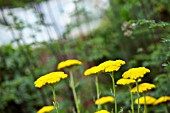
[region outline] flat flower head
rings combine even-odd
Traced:
[[[76,65],[81,65],[83,63],[81,61],[73,59],[68,60],[64,61],[63,61],[59,63],[57,69],[58,67],[58,71],[59,70],[63,68],[70,67]]]
[[[106,67],[110,66],[110,65],[115,63],[115,61],[111,60],[106,61],[104,62],[99,65],[102,69],[103,67],[103,71]]]
[[[126,79],[122,78],[118,80],[117,83],[117,84],[122,85],[127,85],[135,83],[137,81],[130,79]]]
[[[99,111],[94,112],[96,113],[111,113],[109,111],[105,110],[101,110]]]
[[[54,111],[54,106],[46,106],[42,107],[39,111],[38,109],[37,113],[47,113],[52,111],[53,109]]]
[[[100,72],[100,68],[97,66],[93,66],[95,67],[92,67],[86,70],[84,73],[85,76],[94,75]]]
[[[47,84],[53,84],[58,82],[62,79],[67,78],[68,75],[63,72],[50,72],[52,73],[47,74],[43,76],[42,76],[35,81],[34,83],[35,87],[41,88],[43,86]]]
[[[149,104],[147,105],[152,104],[157,100],[155,98],[150,96],[146,96],[146,104]],[[145,96],[139,98],[139,104],[145,104],[144,97]],[[135,104],[138,104],[138,99],[136,99],[135,102]]]
[[[152,104],[155,105],[165,102],[170,101],[170,96],[163,96],[159,98]]]
[[[100,64],[99,67],[100,67],[102,71],[107,72],[111,72],[118,71],[119,70],[121,66],[125,64],[125,61],[121,60],[115,60],[117,61],[108,60],[110,61],[106,61]]]
[[[143,83],[138,86],[139,88],[139,93],[145,92],[154,88],[155,88],[157,87],[153,84],[147,83]],[[135,87],[131,89],[131,92],[135,93],[136,91],[137,93],[137,87]]]
[[[107,97],[102,97],[94,102],[96,103],[94,104],[98,105],[101,104],[99,105],[104,104],[109,102],[113,102],[114,100],[115,99],[111,96],[105,96]]]
[[[123,73],[122,77],[125,78],[136,79],[144,77],[145,74],[150,72],[150,70],[144,67],[140,67],[136,68],[132,68],[127,71]]]

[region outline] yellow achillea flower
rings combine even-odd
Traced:
[[[122,78],[118,80],[117,83],[117,84],[122,85],[128,85],[136,82],[136,80],[128,79],[127,79]],[[138,79],[137,82],[141,82],[141,79]]]
[[[101,110],[96,112],[94,113],[111,113],[109,111],[105,110]]]
[[[132,68],[127,71],[123,73],[122,77],[125,78],[136,79],[144,77],[145,74],[150,72],[150,70],[144,67],[140,67],[136,68]]]
[[[36,112],[39,113],[46,113],[51,111],[54,110],[54,106],[46,106],[42,107],[39,111]]]
[[[95,67],[92,67],[86,70],[84,73],[85,76],[96,74],[100,72],[101,71],[99,67],[97,66],[93,66]]]
[[[96,106],[97,105],[100,104],[104,104],[109,102],[113,102],[114,100],[115,99],[111,96],[105,96],[107,97],[102,97],[99,99],[95,101]]]
[[[140,93],[153,89],[151,88],[155,88],[157,87],[153,84],[147,83],[143,83],[139,85],[139,93]],[[137,87],[135,87],[130,91],[134,93],[137,92]]]
[[[110,60],[108,61],[106,61],[97,66],[92,67],[86,70],[84,73],[85,76],[96,74],[100,72],[109,72],[118,71],[121,66],[122,65],[126,63],[122,60],[118,60],[114,61]]]
[[[118,71],[122,64],[123,66],[125,63],[125,61],[121,60],[111,61],[113,60],[109,60],[107,61],[106,61],[100,64],[99,66],[101,70],[105,72],[109,72]]]
[[[170,96],[163,96],[159,98],[153,103],[153,105],[157,105],[157,104],[165,102],[170,101]]]
[[[146,104],[152,104],[157,100],[155,98],[150,96],[146,96],[145,99],[146,97]],[[139,100],[139,104],[145,104],[144,96],[142,97],[140,97]],[[135,104],[138,104],[138,99],[136,99],[135,102]]]
[[[63,61],[58,64],[58,70],[64,68],[69,67],[75,65],[81,65],[83,63],[81,61],[73,59],[71,59],[69,60]]]
[[[41,88],[43,86],[47,84],[53,84],[60,81],[62,79],[67,78],[68,75],[63,72],[52,72],[50,73],[45,75],[40,77],[40,78],[37,79],[34,83],[35,87]]]
[[[136,82],[137,81],[130,79],[126,79],[122,78],[118,80],[117,83],[117,84],[122,85],[128,85]]]

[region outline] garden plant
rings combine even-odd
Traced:
[[[135,101],[136,104],[138,104],[138,108],[137,108],[136,112],[140,113],[141,112],[141,108],[140,104],[144,104],[144,113],[148,113],[147,110],[147,106],[148,104],[152,105],[156,105],[159,103],[170,101],[170,96],[163,96],[156,100],[154,97],[148,96],[146,95],[146,91],[150,90],[157,87],[153,84],[147,83],[142,83],[138,85],[138,82],[142,82],[141,78],[143,78],[145,74],[150,72],[150,70],[144,67],[132,68],[127,71],[123,73],[122,78],[115,82],[113,73],[114,71],[118,71],[121,66],[125,64],[125,61],[121,60],[117,60],[113,61],[114,60],[110,60],[102,63],[97,66],[92,67],[88,69],[84,72],[85,76],[87,76],[91,75],[96,76],[95,82],[96,86],[96,91],[97,97],[96,95],[97,100],[94,103],[97,105],[95,113],[118,113],[117,105],[116,100],[116,87],[117,87],[115,83],[119,84],[124,85],[128,85],[130,93],[131,103],[131,113],[135,113],[134,104],[133,94],[131,93],[136,93],[137,91],[137,98]],[[54,84],[59,82],[62,79],[67,78],[68,75],[63,72],[50,72],[52,73],[39,77],[34,83],[36,87],[40,88],[44,85],[49,84],[51,87],[53,94],[53,101],[54,107],[50,109],[46,106],[39,110],[38,112],[42,111],[46,108],[48,113],[48,109],[53,110],[55,106],[57,113],[59,113],[59,104],[56,99]],[[84,111],[80,111],[80,101],[77,97],[74,80],[73,77],[71,68],[76,65],[81,65],[82,63],[81,61],[74,59],[69,59],[58,64],[58,69],[67,68],[69,68],[68,69],[70,73],[70,83],[69,83],[73,93],[76,108],[75,112],[79,113]],[[105,74],[101,76],[107,76],[108,73],[111,76],[113,88],[109,96],[99,98],[103,91],[99,91],[99,86],[98,77],[101,73]],[[110,102],[114,102],[115,105],[110,112],[109,111],[108,107],[102,107],[103,104],[109,103]],[[137,85],[133,88],[129,85],[134,83]],[[141,98],[139,93],[143,93],[143,95]],[[168,112],[166,108],[165,110],[166,113]],[[112,95],[114,96],[112,98],[111,94]]]
[[[170,113],[170,22],[170,0],[0,0],[0,91],[0,113]]]

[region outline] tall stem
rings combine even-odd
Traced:
[[[138,100],[138,113],[140,113],[140,107],[139,100],[140,96],[139,91],[138,82],[136,81],[137,92]]]
[[[59,113],[58,108],[58,104],[56,98],[55,89],[54,88],[54,84],[53,84],[51,85],[50,85],[52,90],[54,102],[53,103],[55,108],[57,112],[58,113]]]
[[[98,75],[96,75],[95,79],[96,91],[97,95],[97,99],[99,99],[100,95],[99,86],[98,79]],[[101,106],[99,103],[97,106],[97,110],[100,110]]]
[[[128,85],[130,93],[131,99],[131,107],[132,113],[134,113],[134,105],[133,98],[133,94],[132,94],[130,85]]]
[[[70,86],[72,90],[73,94],[76,107],[77,111],[77,113],[81,113],[80,112],[78,101],[77,95],[75,89],[75,85],[73,75],[71,70],[69,71],[70,73]]]
[[[147,109],[146,100],[146,93],[144,93],[144,113],[147,113]]]
[[[167,108],[166,104],[162,104],[163,107],[165,111],[165,113],[169,113]]]
[[[116,87],[114,77],[114,73],[110,74],[110,75],[112,79],[113,88],[115,101],[115,113],[117,113],[117,105],[116,92]]]

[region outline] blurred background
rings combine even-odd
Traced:
[[[130,68],[144,66],[150,69],[151,73],[144,78],[143,81],[153,83],[158,87],[148,94],[157,98],[163,95],[170,95],[170,32],[170,0],[84,0],[0,0],[0,104],[0,113],[34,113],[44,105],[52,105],[52,96],[50,88],[36,89],[33,83],[36,79],[41,76],[52,71],[57,71],[57,64],[61,61],[69,59],[78,59],[82,61],[83,65],[76,68],[74,72],[77,84],[77,92],[81,101],[81,108],[84,113],[91,113],[95,111],[94,98],[95,100],[95,92],[94,77],[84,77],[83,72],[88,68],[92,66],[97,65],[104,61],[111,59],[112,60],[121,59],[126,61],[126,65],[122,67],[120,71],[116,73],[116,81],[121,77],[122,73]],[[74,107],[73,96],[66,80],[56,85],[57,98],[60,105],[61,113],[71,113]],[[129,94],[126,87],[119,86],[118,95],[118,103],[125,113],[130,109],[130,101]],[[101,95],[106,95],[110,94],[111,81],[109,77],[99,76],[100,88],[103,91]],[[149,108],[149,112],[159,113],[163,113],[163,109],[159,106]],[[109,110],[115,105],[111,104]],[[170,104],[166,104],[170,107]]]

